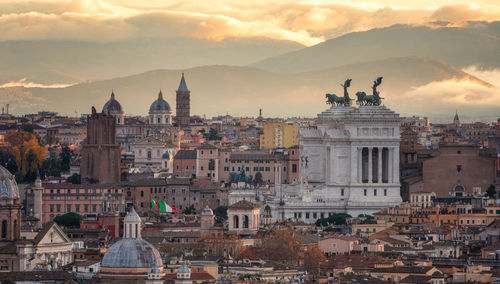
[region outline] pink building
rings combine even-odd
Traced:
[[[219,149],[212,145],[206,143],[196,148],[197,155],[196,160],[196,178],[208,178],[213,181],[218,181],[219,179],[218,171],[219,157]]]
[[[81,215],[123,211],[125,208],[124,204],[123,190],[120,186],[111,184],[82,184],[60,183],[44,183],[42,194],[42,217],[43,223],[52,221],[56,216],[71,212],[77,213]],[[26,211],[28,215],[32,215],[35,207],[34,200],[33,188],[27,188],[27,202]]]
[[[324,253],[328,256],[333,255],[344,254],[348,254],[354,250],[355,245],[359,244],[359,239],[357,238],[340,234],[334,234],[318,240],[318,248]]]

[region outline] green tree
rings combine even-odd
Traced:
[[[361,218],[366,218],[368,220],[374,219],[375,218],[371,215],[367,214],[359,214],[358,217]]]
[[[10,173],[15,174],[18,170],[18,169],[15,156],[10,149],[3,149],[1,150],[0,151],[0,164],[6,168]]]
[[[334,225],[339,225],[346,224],[346,219],[352,217],[351,215],[344,213],[335,213],[330,216],[325,218],[321,218],[316,221],[316,226],[325,226],[333,224]]]
[[[59,177],[61,172],[60,165],[57,152],[55,147],[51,147],[48,151],[48,156],[46,160],[42,163],[41,172],[42,177],[49,176]]]
[[[71,183],[74,184],[81,184],[81,176],[79,174],[75,173],[72,176],[68,177],[66,181]]]
[[[259,185],[263,183],[263,179],[262,174],[261,172],[257,172],[255,175],[254,179],[254,183],[257,185]]]
[[[55,216],[54,220],[58,225],[68,227],[79,227],[80,223],[83,218],[83,216],[78,214],[74,212],[70,212],[63,215]]]
[[[59,154],[59,159],[60,167],[61,171],[62,171],[66,172],[70,170],[70,164],[71,160],[72,152],[70,148],[66,146],[62,146],[61,151]]]
[[[195,214],[196,212],[194,205],[189,205],[191,206],[186,207],[184,211],[183,212],[184,214],[189,215]]]
[[[228,215],[227,213],[228,207],[226,206],[218,206],[214,211],[215,217],[215,221],[218,223],[222,223],[228,219]]]
[[[17,283],[12,280],[8,279],[3,279],[5,280],[2,280],[1,284],[15,284]]]
[[[486,192],[486,195],[492,199],[495,199],[497,195],[496,189],[494,185],[492,183],[488,188]]]

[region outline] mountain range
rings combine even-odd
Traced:
[[[281,74],[250,67],[244,67],[217,65],[197,67],[184,70],[156,70],[135,75],[93,82],[82,83],[63,88],[10,88],[0,89],[0,95],[6,95],[14,90],[20,100],[37,102],[22,109],[14,104],[15,111],[26,112],[48,109],[67,114],[80,113],[88,113],[92,104],[98,109],[107,101],[112,89],[127,114],[146,114],[151,103],[155,100],[160,89],[173,110],[175,109],[175,91],[178,85],[182,71],[186,73],[186,81],[191,92],[192,113],[212,115],[229,113],[235,115],[256,115],[259,108],[263,108],[265,114],[273,116],[310,116],[325,109],[325,93],[344,94],[341,85],[346,78],[353,78],[350,90],[352,99],[357,91],[369,92],[373,80],[379,76],[385,76],[380,89],[389,106],[393,106],[397,110],[400,106],[392,104],[394,98],[419,86],[428,84],[434,81],[451,80],[467,80],[488,88],[490,84],[472,76],[442,61],[417,57],[400,57],[362,63],[352,64],[321,70],[290,74]]]
[[[98,43],[64,41],[0,42],[0,85],[25,78],[23,82],[36,82],[35,87],[18,86],[0,88],[0,103],[10,103],[13,111],[18,113],[35,112],[42,109],[56,111],[63,114],[88,113],[92,105],[100,109],[113,89],[127,114],[145,115],[161,88],[175,115],[175,93],[181,72],[185,72],[188,86],[191,90],[192,113],[207,116],[230,113],[237,116],[256,115],[260,107],[266,116],[311,116],[326,109],[324,93],[344,94],[341,85],[347,77],[353,79],[350,91],[352,98],[357,91],[370,92],[371,83],[376,77],[383,76],[383,83],[380,87],[385,104],[404,115],[423,114],[433,117],[447,117],[457,108],[466,106],[470,116],[493,117],[498,116],[499,82],[486,82],[463,71],[463,67],[474,66],[488,70],[500,69],[500,22],[488,23],[473,23],[461,28],[447,27],[435,28],[398,25],[349,34],[307,48],[291,42],[264,39],[228,40],[216,42],[183,39],[168,41]],[[59,84],[53,88],[49,84]],[[65,87],[60,84],[71,84]]]

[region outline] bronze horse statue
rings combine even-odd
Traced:
[[[349,96],[347,88],[350,87],[350,82],[351,84],[352,79],[347,79],[344,84],[340,85],[344,88],[344,96],[342,97],[338,96],[334,94],[326,94],[325,96],[327,99],[327,104],[331,104],[332,106],[336,103],[336,106],[351,106],[351,100]]]
[[[375,106],[379,106],[381,103],[382,98],[379,95],[379,91],[378,93],[377,88],[382,82],[383,77],[378,77],[374,82],[372,87],[373,93],[372,95],[368,95],[367,96],[365,92],[358,92],[356,93],[357,99],[357,103],[361,106],[368,106],[366,105]]]

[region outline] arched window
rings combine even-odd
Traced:
[[[157,123],[160,124],[161,122],[161,117],[158,117],[157,119]]]
[[[1,237],[3,238],[7,238],[7,221],[5,220],[2,221],[1,232]]]

